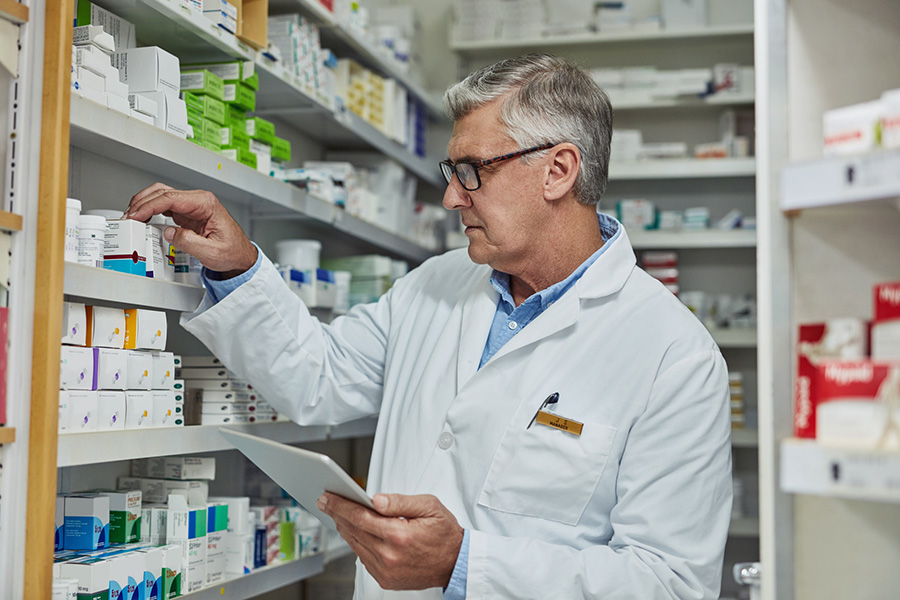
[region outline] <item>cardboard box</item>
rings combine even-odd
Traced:
[[[98,306],[86,306],[87,322],[88,329],[87,333],[88,345],[94,347],[120,349],[124,348],[125,330],[125,320],[124,311],[121,309]]]
[[[125,52],[114,53],[111,57],[113,66],[119,69],[120,80],[128,84],[130,93],[165,92],[176,97],[180,90],[180,68],[179,59],[175,56],[158,47],[153,46],[129,49]]]
[[[78,580],[78,600],[109,600],[110,568],[109,562],[105,559],[92,557],[80,557],[60,565],[59,569],[61,578]]]
[[[168,600],[182,595],[182,590],[187,591],[184,585],[185,573],[185,565],[181,545],[177,544],[167,544],[161,547],[164,553],[163,562],[163,581],[162,592],[159,598]]]
[[[224,83],[223,98],[225,102],[233,105],[246,112],[250,112],[256,110],[256,94],[254,90],[242,84],[236,83]]]
[[[142,517],[141,542],[149,543],[154,546],[164,545],[166,542],[166,526],[168,506],[163,503],[152,503],[142,502]]]
[[[136,111],[132,109],[131,113],[131,117],[144,123],[151,126],[155,126],[155,120],[154,118],[144,114]]]
[[[236,147],[234,148],[221,148],[220,153],[225,157],[240,163],[253,169],[257,169],[257,156],[247,149]]]
[[[60,390],[59,395],[59,401],[58,410],[59,414],[58,427],[58,433],[69,433],[71,428],[71,412],[68,399],[68,391],[64,390]]]
[[[248,404],[260,401],[261,397],[253,391],[224,391],[203,389],[200,400],[204,403],[208,402],[213,403],[237,403]]]
[[[71,302],[63,302],[63,318],[62,343],[65,344],[82,346],[86,345],[86,338],[87,324],[86,309],[84,304]]]
[[[95,361],[97,366],[97,386],[99,390],[127,390],[128,366],[128,359],[129,351],[109,348],[93,348]],[[124,325],[121,332],[124,343]]]
[[[229,415],[238,414],[250,414],[256,412],[256,404],[250,402],[246,403],[236,402],[215,402],[203,401],[201,405],[201,414],[225,414]]]
[[[64,548],[71,550],[96,550],[106,548],[109,543],[109,498],[98,494],[85,494],[83,495],[68,495],[65,500],[64,535]]]
[[[86,25],[73,28],[73,45],[78,46],[91,45],[108,54],[115,52],[115,41],[112,35],[105,32],[102,26],[94,25]]]
[[[153,356],[148,352],[136,350],[127,350],[127,387],[128,390],[148,390],[152,389],[153,375]]]
[[[72,81],[73,85],[77,84],[81,88],[88,88],[104,94],[107,90],[107,79],[104,77],[82,67],[72,66]],[[103,102],[105,105],[105,96]]]
[[[153,426],[153,403],[152,392],[148,391],[130,390],[126,392],[126,412],[125,429],[150,428]]]
[[[154,121],[155,126],[185,140],[189,134],[189,128],[187,116],[187,110],[184,101],[168,92],[149,92],[142,94],[157,104],[157,115]]]
[[[162,600],[163,576],[163,563],[165,551],[161,548],[155,547],[147,547],[135,550],[143,555],[144,570],[143,579],[144,588],[140,598],[143,600],[149,600],[153,599]]]
[[[207,577],[207,541],[206,536],[207,516],[204,502],[203,507],[189,506],[186,498],[177,495],[173,495],[168,498],[169,510],[167,521],[167,542],[181,546],[183,562],[186,566],[186,592],[191,592],[200,589],[206,585]]]
[[[72,390],[97,390],[97,373],[93,349],[73,346],[62,346],[60,362],[60,388]]]
[[[109,590],[109,600],[124,600],[138,598],[143,590],[144,556],[134,552],[125,552],[112,555],[106,557],[110,569]]]
[[[193,480],[200,479],[215,480],[215,457],[187,457],[167,456],[133,460],[131,468],[132,476],[180,480]]]
[[[127,490],[123,491],[104,491],[99,493],[109,499],[109,539],[111,544],[122,544],[138,542],[140,537],[142,511],[141,510],[142,498],[140,490]]]
[[[205,356],[191,356],[182,356],[180,368],[209,367],[220,367],[224,366],[220,359],[214,356],[209,355]]]
[[[175,425],[176,411],[174,395],[174,391],[170,390],[151,390],[153,402],[153,427],[165,427]]]
[[[209,503],[223,503],[227,504],[227,531],[230,533],[243,534],[248,534],[252,533],[250,526],[250,497],[221,497],[209,497]]]
[[[55,519],[54,551],[58,551],[63,549],[65,526],[65,496],[61,495],[56,496]]]
[[[207,583],[212,584],[224,580],[226,569],[226,546],[225,537],[227,533],[228,511],[228,504],[223,502],[210,502],[207,507]]]
[[[107,107],[127,116],[131,117],[131,108],[126,98],[124,97],[117,96],[111,93],[107,93]]]
[[[134,477],[119,477],[118,482],[119,489],[140,489],[144,501],[152,503],[163,503],[168,501],[170,495],[179,495],[188,499],[188,503],[193,506],[206,505],[208,497],[208,482],[193,480],[171,480],[154,478]]]
[[[75,26],[79,27],[87,25],[99,26],[113,37],[116,51],[119,52],[136,47],[135,29],[133,24],[98,6],[87,0],[75,0]]]
[[[110,64],[110,57],[99,51],[94,52],[91,47],[77,47],[75,50],[75,61],[74,66],[87,70],[101,77],[106,77],[107,71]]]
[[[200,425],[215,425],[234,424],[253,423],[257,420],[255,416],[251,414],[214,414],[202,413]]]
[[[291,145],[288,140],[275,136],[272,143],[271,157],[273,161],[280,163],[288,163],[291,159]]]
[[[259,117],[247,118],[245,124],[246,132],[251,138],[262,142],[270,146],[274,143],[275,137],[275,133],[274,124],[271,122]]]
[[[222,79],[213,73],[207,70],[191,70],[187,69],[181,71],[180,84],[181,91],[191,92],[195,94],[208,96],[219,101],[224,101],[224,83]],[[223,118],[224,116],[224,106],[223,108]]]
[[[103,390],[96,392],[98,405],[97,429],[101,431],[120,430],[125,429],[126,415],[126,391],[113,391]]]
[[[251,385],[245,382],[233,379],[223,380],[209,380],[193,379],[191,380],[186,380],[186,386],[190,389],[215,390],[222,391],[249,391],[253,389]]]
[[[254,554],[255,532],[243,534],[226,533],[225,537],[226,553],[226,572],[231,573],[249,574],[254,568]]]
[[[239,147],[249,151],[250,138],[246,131],[246,127],[243,121],[236,123],[231,123],[221,128],[221,146],[236,148]]]
[[[153,358],[153,376],[152,389],[169,390],[173,389],[174,383],[175,368],[174,353],[162,351],[158,352],[153,351],[151,354]]]
[[[128,99],[129,103],[132,110],[153,118],[157,117],[159,108],[157,102],[150,98],[144,94],[130,94],[129,92]]]
[[[107,228],[104,238],[104,257],[103,268],[108,270],[146,276],[146,224],[129,219],[107,220]]]
[[[878,360],[900,360],[900,282],[878,284],[874,289],[874,317],[872,327],[872,358]]]
[[[68,390],[68,400],[69,414],[68,433],[78,433],[89,432],[98,430],[99,424],[99,409],[97,391],[73,390]]]
[[[816,395],[813,400],[816,428],[816,439],[822,443],[864,449],[900,450],[900,361],[891,362],[866,360],[848,361],[825,360],[816,367],[815,385]]]
[[[883,105],[879,99],[869,102],[863,103],[826,111],[823,117],[824,156],[849,156],[871,152],[877,148],[879,139],[878,130],[880,126]]]
[[[164,351],[167,335],[167,322],[165,312],[142,309],[129,308],[125,310],[125,349],[140,349]]]
[[[242,82],[253,77],[256,74],[255,69],[255,63],[252,61],[227,61],[225,62],[193,64],[184,65],[183,68],[188,68],[198,70],[207,70],[213,73],[219,77],[226,83],[235,83]]]
[[[868,324],[865,320],[848,318],[849,319],[836,319],[821,323],[801,324],[798,331],[797,364],[797,377],[795,382],[794,435],[800,438],[816,438],[816,399],[819,395],[816,376],[817,367],[824,359],[862,359],[868,355]]]

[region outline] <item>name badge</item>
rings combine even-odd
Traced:
[[[564,418],[544,411],[539,411],[536,418],[537,423],[567,432],[578,436],[582,435],[583,423],[569,419]]]

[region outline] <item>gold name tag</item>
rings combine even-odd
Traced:
[[[536,418],[537,423],[580,436],[583,428],[583,423],[578,422],[570,419],[563,418],[553,414],[542,411],[539,411]]]

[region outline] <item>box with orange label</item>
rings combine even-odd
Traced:
[[[94,347],[100,347],[118,349],[124,348],[125,338],[125,316],[124,311],[120,309],[97,306],[86,306],[86,317],[87,326],[86,335],[87,345]]]
[[[153,375],[152,388],[156,390],[170,390],[174,389],[175,361],[173,352],[151,352],[153,359]]]
[[[167,334],[167,321],[165,312],[130,308],[125,310],[125,338],[124,347],[128,349],[165,350]]]
[[[135,350],[127,351],[127,390],[151,390],[153,377],[153,357],[151,353]]]
[[[153,403],[152,392],[148,391],[126,391],[126,429],[145,428],[149,428],[153,426]]]

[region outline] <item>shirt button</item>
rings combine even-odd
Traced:
[[[508,326],[510,330],[516,330],[518,326],[517,322],[513,321],[509,322]]]
[[[448,432],[445,432],[440,435],[438,442],[438,445],[440,448],[445,450],[450,448],[453,445],[454,439],[453,435]]]

